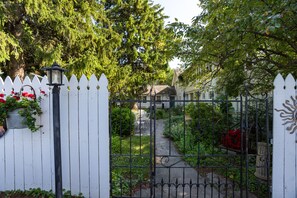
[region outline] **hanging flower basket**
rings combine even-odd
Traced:
[[[8,129],[14,129],[29,128],[33,132],[38,130],[41,126],[35,124],[36,120],[36,116],[41,115],[42,111],[40,105],[41,96],[37,98],[36,97],[35,91],[32,86],[28,85],[24,85],[21,89],[20,93],[12,91],[12,93],[6,97],[3,93],[0,93],[0,125],[6,121]],[[30,87],[33,93],[23,92],[23,87],[27,86]],[[46,95],[44,91],[40,91],[41,95]]]
[[[7,116],[6,120],[7,128],[10,129],[19,129],[28,128],[28,127],[25,123],[25,117],[22,117],[19,113],[19,111],[23,111],[23,109],[19,109],[21,108],[17,109],[16,109],[7,113],[8,118]]]

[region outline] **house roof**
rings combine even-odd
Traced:
[[[148,84],[146,91],[142,94],[145,95],[149,95],[150,93],[150,91],[152,91],[151,94],[154,95],[163,94],[176,95],[176,91],[174,86],[164,85],[153,85],[152,87],[149,85]]]

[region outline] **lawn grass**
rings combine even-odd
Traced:
[[[150,136],[132,136],[128,137],[112,136],[111,143],[111,154],[112,184],[112,196],[128,196],[132,195],[135,190],[141,186],[146,186],[149,182],[151,163],[152,159],[150,153],[154,150],[150,150]]]

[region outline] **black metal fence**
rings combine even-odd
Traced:
[[[201,100],[198,96],[189,100],[166,100],[158,100],[152,96],[150,100],[118,100],[111,101],[110,117],[111,141],[111,197],[154,197],[158,198],[187,197],[270,197],[271,175],[271,141],[272,110],[270,98],[266,96],[255,98],[247,95],[232,99],[225,97],[209,100]]]

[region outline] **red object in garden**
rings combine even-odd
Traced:
[[[224,147],[225,145],[225,147],[237,150],[240,150],[241,148],[241,133],[240,129],[235,129],[233,130],[229,130],[227,134],[222,137],[222,143]]]

